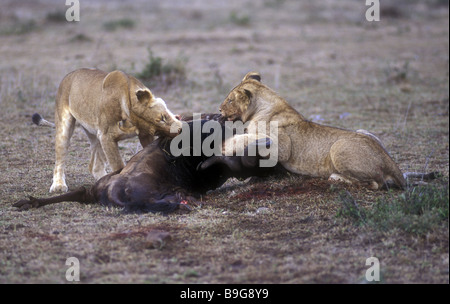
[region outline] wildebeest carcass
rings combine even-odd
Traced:
[[[191,210],[190,204],[195,204],[198,195],[221,186],[230,177],[237,177],[242,178],[263,175],[274,168],[259,168],[259,152],[254,156],[249,156],[246,148],[243,156],[218,156],[206,157],[203,152],[198,156],[173,155],[170,150],[171,138],[159,138],[132,157],[123,169],[113,172],[101,178],[90,188],[81,187],[65,194],[48,198],[38,198],[30,197],[13,204],[21,210],[32,208],[36,208],[51,204],[68,201],[73,201],[83,203],[97,203],[107,206],[115,206],[124,207],[124,211],[139,212],[160,212],[165,214],[178,210]],[[258,147],[267,146],[271,143],[268,138],[251,143]],[[193,120],[187,122],[191,138],[194,136]],[[224,122],[215,115],[211,117],[219,123],[224,134]],[[210,132],[200,133],[202,143],[212,133]],[[201,122],[202,127],[209,120],[204,118]],[[193,147],[191,139],[191,151]]]

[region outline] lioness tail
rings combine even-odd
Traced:
[[[46,126],[55,128],[55,124],[48,121],[43,118],[40,114],[36,113],[32,115],[32,119],[33,123],[39,126]]]
[[[437,178],[441,175],[440,172],[432,172],[428,173],[416,172],[404,172],[403,175],[405,179],[416,178],[414,179],[419,179],[427,181],[432,180]]]

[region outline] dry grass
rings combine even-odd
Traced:
[[[10,204],[29,195],[46,197],[52,179],[54,131],[31,125],[31,115],[38,111],[51,121],[57,87],[64,74],[81,67],[96,67],[106,70],[120,69],[137,74],[143,71],[148,61],[148,48],[167,63],[184,57],[185,81],[151,88],[156,95],[164,98],[173,112],[215,112],[228,91],[251,69],[261,72],[264,82],[275,89],[305,116],[319,118],[322,123],[353,129],[367,129],[378,135],[403,171],[439,171],[444,175],[432,184],[437,187],[448,183],[449,157],[449,71],[448,8],[439,1],[383,1],[385,16],[376,24],[365,22],[363,1],[231,1],[216,1],[187,3],[173,0],[161,2],[135,1],[131,2],[111,1],[82,2],[81,23],[60,22],[55,13],[66,10],[61,1],[42,0],[37,1],[2,1],[0,13],[0,103],[2,108],[0,131],[0,283],[64,283],[67,257],[76,256],[81,263],[81,282],[88,283],[364,283],[365,260],[372,255],[380,259],[383,283],[448,283],[448,219],[418,234],[396,229],[385,231],[370,225],[356,225],[356,221],[339,215],[342,208],[341,193],[346,190],[361,207],[371,211],[378,202],[400,201],[401,192],[376,192],[292,175],[254,182],[231,180],[225,185],[203,197],[204,206],[187,215],[122,214],[119,209],[69,203],[23,212],[16,211]],[[89,143],[79,128],[75,130],[67,163],[67,180],[69,188],[94,182],[87,169],[89,158]],[[171,238],[156,246],[148,246],[147,234],[160,230],[170,232]],[[140,148],[137,139],[121,143],[123,156],[128,159]],[[104,28],[109,20],[132,20],[133,27],[118,26],[112,31]]]

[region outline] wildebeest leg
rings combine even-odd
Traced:
[[[93,201],[90,192],[83,187],[81,187],[76,190],[69,192],[65,194],[48,198],[41,198],[41,199],[30,196],[28,200],[24,199],[19,201],[13,205],[21,210],[26,210],[32,208],[38,208],[46,205],[58,203],[66,201],[71,202],[75,201],[82,203],[90,203]]]

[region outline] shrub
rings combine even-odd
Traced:
[[[0,35],[8,36],[9,35],[20,35],[27,34],[37,29],[37,25],[35,21],[33,20],[29,20],[27,21],[21,21],[8,26],[3,26],[5,27],[0,28]]]
[[[151,83],[153,85],[170,85],[177,82],[185,80],[186,76],[186,69],[185,67],[187,59],[183,57],[179,57],[172,62],[165,63],[163,58],[154,55],[152,51],[148,49],[149,56],[148,59],[149,60],[142,71],[135,76],[143,81]]]
[[[120,19],[112,21],[106,22],[103,24],[103,28],[108,31],[114,31],[120,28],[129,29],[130,29],[134,28],[135,24],[135,21],[131,19],[127,18],[122,18],[124,19]]]
[[[250,23],[250,17],[247,15],[238,15],[236,11],[232,11],[230,14],[229,19],[231,22],[232,23],[239,26],[248,26]]]

